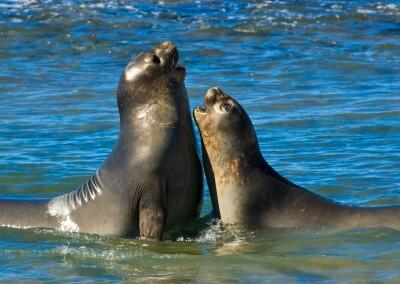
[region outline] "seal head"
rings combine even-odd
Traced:
[[[183,81],[185,77],[185,69],[182,65],[178,64],[179,56],[176,46],[169,40],[158,45],[152,50],[138,54],[131,62],[129,62],[121,76],[124,81],[129,82],[136,82],[139,80],[145,80],[148,82],[152,82],[158,77],[167,73],[171,79],[173,78],[176,80]]]
[[[196,107],[194,110],[194,116],[197,124],[200,130],[203,141],[207,149],[210,148],[219,149],[223,148],[226,153],[226,159],[231,160],[245,155],[258,154],[259,150],[257,139],[254,128],[248,115],[237,101],[216,87],[208,89],[204,99],[204,107]]]
[[[127,65],[121,75],[117,93],[117,100],[121,121],[131,121],[130,117],[134,112],[134,118],[142,118],[146,117],[146,123],[154,123],[162,125],[166,124],[169,125],[179,120],[179,114],[175,111],[182,112],[188,102],[187,98],[181,94],[186,92],[184,82],[186,71],[182,64],[178,64],[179,58],[179,54],[175,45],[169,40],[158,45],[153,49],[139,54]]]

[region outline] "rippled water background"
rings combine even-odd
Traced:
[[[115,92],[120,72],[133,55],[166,39],[176,42],[188,71],[186,82],[192,106],[200,104],[207,88],[217,86],[234,96],[245,106],[254,122],[265,158],[284,176],[304,187],[340,202],[367,206],[400,204],[400,1],[394,1],[175,1],[153,2],[109,1],[5,1],[0,6],[0,197],[51,197],[73,190],[93,174],[111,150],[118,134],[118,119]],[[400,232],[392,230],[274,230],[266,232],[232,233],[211,220],[201,228],[191,233],[179,232],[171,235],[171,241],[159,243],[128,239],[56,232],[42,229],[26,230],[0,228],[0,281],[94,281],[149,282],[251,283],[333,281],[348,282],[367,281],[400,282]],[[203,216],[211,211],[209,196],[206,191]]]

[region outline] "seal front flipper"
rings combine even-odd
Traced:
[[[163,229],[165,224],[167,211],[166,210],[167,206],[166,201],[166,187],[164,182],[158,181],[145,188],[144,192],[142,193],[141,198],[139,204],[139,229],[141,237],[160,240],[162,237]]]

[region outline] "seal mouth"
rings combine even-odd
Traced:
[[[203,114],[207,114],[209,109],[218,101],[218,94],[222,93],[222,91],[217,87],[213,87],[209,89],[208,89],[204,97],[204,106],[197,106],[194,110],[195,113],[205,115]]]
[[[183,64],[179,63],[177,63],[173,68],[177,71],[186,71],[186,70]]]
[[[186,69],[183,64],[176,62],[174,62],[172,66],[173,70],[179,74],[184,77],[186,74]]]
[[[155,47],[154,52],[155,56],[159,58],[159,60],[158,64],[162,64],[163,65],[168,66],[174,70],[180,72],[185,71],[185,67],[181,64],[177,62],[179,62],[179,53],[177,48],[175,44],[171,41],[165,41]]]
[[[172,68],[173,69],[173,73],[175,73],[175,79],[176,77],[178,81],[184,81],[184,80],[186,76],[186,68],[181,64],[179,64],[175,63]]]
[[[208,112],[208,110],[206,100],[204,100],[204,106],[196,106],[193,111],[193,115],[197,124],[199,124],[200,120],[202,120],[203,117],[207,116]]]
[[[195,112],[202,113],[206,113],[207,112],[206,107],[200,106],[195,107]]]
[[[193,116],[195,121],[199,128],[200,129],[202,122],[207,116],[207,111],[206,107],[198,106],[196,106],[193,111]]]
[[[186,69],[183,64],[179,63],[178,64],[179,58],[179,56],[177,50],[176,48],[174,53],[177,55],[174,55],[173,60],[172,69],[178,74],[179,78],[180,76],[183,80],[186,74]]]
[[[176,72],[179,78],[184,79],[186,74],[186,69],[183,64],[179,63],[179,53],[177,48],[175,44],[171,42],[168,41],[168,42],[163,43],[163,45],[169,45],[169,52],[166,53],[170,53],[169,54],[171,65],[170,65],[172,69]]]

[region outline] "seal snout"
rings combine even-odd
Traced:
[[[204,103],[206,107],[208,106],[212,106],[218,99],[221,95],[222,94],[223,94],[222,90],[217,87],[213,87],[207,90],[204,100]]]
[[[221,90],[217,87],[213,87],[209,89],[208,89],[205,95],[204,100],[204,107],[199,106],[194,109],[194,115],[196,120],[196,122],[201,115],[206,115],[219,98],[220,94],[223,94],[222,90]]]
[[[171,41],[164,41],[164,42],[158,45],[158,47],[166,49],[174,47],[176,47],[174,43]]]
[[[213,87],[209,89],[208,89],[206,93],[206,97],[216,97],[218,93],[219,93],[223,92],[217,87]]]
[[[202,117],[205,117],[212,106],[215,103],[218,92],[220,92],[220,88],[214,87],[208,90],[204,98],[204,107],[200,106],[195,107],[193,111],[193,114],[195,119],[198,124]]]
[[[161,65],[166,65],[172,67],[176,67],[177,64],[179,60],[179,54],[176,45],[171,41],[165,41],[155,47],[154,52],[155,54],[160,60]]]

